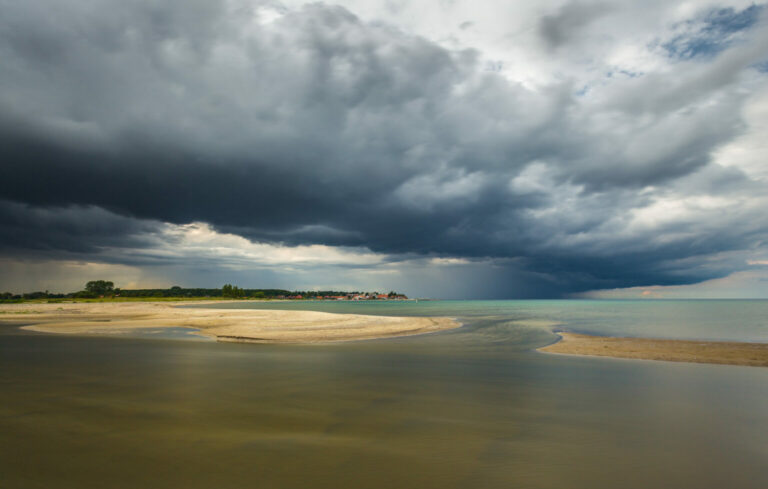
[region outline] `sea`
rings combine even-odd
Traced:
[[[557,329],[601,335],[756,342],[768,342],[768,300],[565,300],[561,301],[448,301],[224,303],[205,307],[290,309],[378,315],[455,317],[463,326],[457,329],[419,336],[331,344],[277,345],[218,343],[193,335],[184,328],[160,328],[139,334],[106,337],[55,335],[27,331],[0,321],[0,489],[164,488],[207,489],[250,488],[680,488],[768,488],[768,368],[679,363],[546,354],[535,350],[556,340]]]

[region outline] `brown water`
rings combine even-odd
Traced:
[[[768,369],[553,356],[532,352],[530,348],[552,341],[550,332],[495,317],[474,317],[460,330],[419,337],[330,345],[291,346],[222,344],[176,339],[66,337],[23,332],[12,326],[0,326],[0,488],[343,488],[650,488],[768,488]]]

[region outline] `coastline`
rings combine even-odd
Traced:
[[[438,317],[398,317],[283,310],[179,308],[172,302],[116,302],[103,303],[0,304],[0,321],[23,323],[22,329],[38,332],[83,335],[99,335],[122,334],[141,329],[179,327],[195,329],[194,334],[204,336],[223,342],[262,343],[308,343],[350,341],[418,335],[456,328],[462,325],[452,318]],[[204,305],[218,301],[182,302],[183,305]]]
[[[762,343],[728,342],[685,340],[638,338],[597,336],[565,332],[557,332],[559,340],[549,345],[536,349],[540,352],[565,355],[595,356],[616,358],[712,364],[768,367],[768,344]]]

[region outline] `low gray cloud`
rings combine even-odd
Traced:
[[[574,39],[580,37],[579,35],[587,26],[598,18],[608,13],[612,8],[611,4],[600,2],[568,2],[559,8],[556,12],[544,15],[540,20],[539,29],[541,36],[548,48],[556,49]]]
[[[99,253],[102,249],[110,247],[145,247],[150,244],[148,240],[141,237],[150,235],[161,227],[160,223],[135,219],[110,213],[99,207],[82,207],[78,206],[46,208],[5,201],[0,201],[0,252],[4,251],[17,256],[51,258],[74,257],[86,254]]]
[[[384,24],[365,22],[341,7],[316,4],[293,10],[282,8],[276,20],[264,16],[260,3],[244,2],[97,2],[22,2],[7,5],[0,21],[0,144],[4,157],[0,169],[0,247],[8,257],[46,249],[47,256],[98,255],[98,260],[143,265],[119,250],[159,247],[150,237],[165,223],[207,222],[220,232],[288,246],[311,244],[363,248],[392,257],[462,257],[492,265],[496,295],[548,296],[597,288],[689,283],[725,275],[741,266],[733,254],[763,246],[767,230],[755,199],[743,201],[744,194],[760,196],[766,187],[737,168],[724,169],[713,161],[713,153],[748,130],[741,113],[760,75],[750,67],[761,59],[761,37],[740,51],[725,49],[708,64],[643,75],[581,95],[568,78],[544,87],[528,88],[486,69],[480,52],[452,50]],[[542,31],[552,49],[566,42],[608,9],[598,4],[569,4],[542,21]],[[711,200],[747,221],[738,223],[709,206]]]

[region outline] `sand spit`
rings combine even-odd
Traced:
[[[178,308],[179,303],[158,302],[107,302],[103,303],[10,304],[0,305],[0,321],[24,323],[24,329],[49,333],[84,334],[107,334],[124,333],[143,328],[186,327],[198,330],[197,334],[228,342],[269,343],[302,343],[348,341],[423,334],[459,327],[460,323],[450,318],[406,317],[389,317],[349,314],[336,314],[308,311],[230,309]]]
[[[753,366],[768,366],[768,344],[758,343],[693,341],[685,340],[653,339],[616,337],[605,337],[563,332],[559,332],[560,341],[538,350],[550,353],[613,357],[621,358],[719,364]]]

